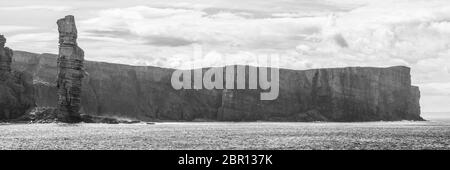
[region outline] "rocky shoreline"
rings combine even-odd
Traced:
[[[42,123],[46,124],[47,123],[67,123],[63,121],[61,121],[58,117],[58,112],[57,108],[47,107],[36,107],[32,109],[32,110],[18,118],[13,119],[5,121],[2,122],[5,123],[24,123],[29,124]],[[80,117],[80,121],[77,122],[80,123],[93,123],[116,124],[126,124],[143,123],[152,124],[152,122],[144,122],[137,120],[123,119],[104,116],[97,116],[93,115],[81,114]]]

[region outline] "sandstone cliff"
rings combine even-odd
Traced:
[[[22,115],[27,111],[35,106],[34,97],[34,88],[32,84],[32,78],[29,74],[21,72],[11,70],[11,64],[13,55],[13,51],[7,47],[5,47],[6,39],[3,35],[0,35],[0,120],[9,119],[13,119],[18,117]]]
[[[32,82],[32,77],[26,73],[14,71],[10,73],[0,73],[0,120],[13,119],[21,116],[31,109],[35,106],[34,93],[34,88]]]
[[[251,121],[260,120],[283,121],[365,121],[388,120],[421,120],[419,102],[420,94],[418,88],[411,85],[409,68],[400,66],[396,67],[380,68],[357,67],[307,70],[303,71],[280,69],[280,88],[279,97],[272,101],[259,101],[260,90],[176,90],[172,88],[170,80],[173,70],[165,68],[123,65],[99,62],[85,61],[85,69],[88,74],[82,81],[81,112],[96,115],[110,115],[134,118],[145,120],[166,120],[189,121],[202,119],[209,120],[232,121]],[[52,54],[38,54],[16,51],[14,55],[15,61],[12,66],[16,69],[25,71],[33,75],[36,102],[37,106],[56,106],[56,98],[57,56]]]

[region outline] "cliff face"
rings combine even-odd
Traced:
[[[0,72],[3,73],[7,72],[7,73],[11,72],[11,64],[12,60],[13,52],[10,48],[6,47],[5,46],[6,42],[6,38],[2,35],[0,35]]]
[[[28,74],[21,72],[13,71],[10,73],[0,73],[0,120],[13,119],[21,116],[31,109],[35,106],[34,93],[34,88],[32,82],[32,77]]]
[[[81,112],[96,115],[110,115],[136,118],[144,120],[188,120],[201,119],[231,121],[246,121],[261,120],[284,121],[364,121],[387,120],[420,120],[419,91],[417,87],[411,86],[410,75],[410,69],[406,67],[372,68],[362,67],[306,70],[302,71],[280,69],[279,97],[272,101],[260,101],[260,90],[176,90],[172,88],[171,83],[172,69],[152,67],[140,67],[89,61],[85,61],[85,69],[88,74],[82,81]],[[33,75],[36,102],[38,106],[56,106],[56,55],[46,54],[36,54],[16,51],[13,65],[15,69],[26,71]]]
[[[13,119],[25,114],[26,111],[34,107],[34,99],[33,95],[34,93],[34,89],[32,83],[32,77],[28,74],[11,70],[11,63],[13,55],[13,51],[7,47],[5,47],[6,40],[3,35],[0,35],[0,120],[9,119]]]

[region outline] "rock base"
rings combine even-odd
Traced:
[[[122,123],[124,124],[139,123],[143,123],[140,121],[132,120],[128,120],[115,118],[103,116],[96,116],[84,114],[80,114],[80,116],[76,117],[71,117],[67,116],[62,118],[58,112],[58,109],[51,107],[36,107],[28,113],[18,118],[9,122],[26,123],[97,123],[114,124],[118,124]]]

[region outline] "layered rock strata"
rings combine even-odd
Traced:
[[[56,83],[57,93],[57,102],[58,118],[64,122],[75,122],[80,121],[80,115],[79,111],[81,106],[81,91],[82,79],[84,76],[83,66],[84,56],[84,52],[77,44],[77,31],[74,18],[73,16],[66,16],[66,17],[58,20],[57,22],[59,34],[59,54],[57,60],[57,79]]]
[[[411,85],[410,68],[401,66],[383,68],[367,67],[357,67],[298,70],[280,69],[280,90],[278,98],[272,101],[260,101],[260,90],[174,90],[171,85],[171,77],[174,70],[156,67],[132,66],[99,62],[85,61],[85,70],[90,74],[82,81],[81,112],[93,115],[103,115],[134,118],[147,121],[164,120],[189,121],[214,120],[221,121],[255,121],[259,120],[272,121],[336,121],[421,120],[419,103],[420,95],[419,88]],[[36,54],[16,51],[14,68],[26,71],[33,74],[35,84],[37,105],[42,106],[56,106],[56,79],[57,69],[56,56],[51,54]]]
[[[0,120],[14,119],[22,115],[31,108],[35,106],[34,97],[34,88],[32,84],[32,76],[26,73],[11,70],[11,64],[13,56],[13,51],[7,47],[5,47],[6,39],[3,35],[0,35]]]
[[[0,73],[7,73],[11,72],[11,64],[12,60],[13,52],[10,48],[6,47],[5,46],[6,42],[6,38],[2,35],[0,35]]]

